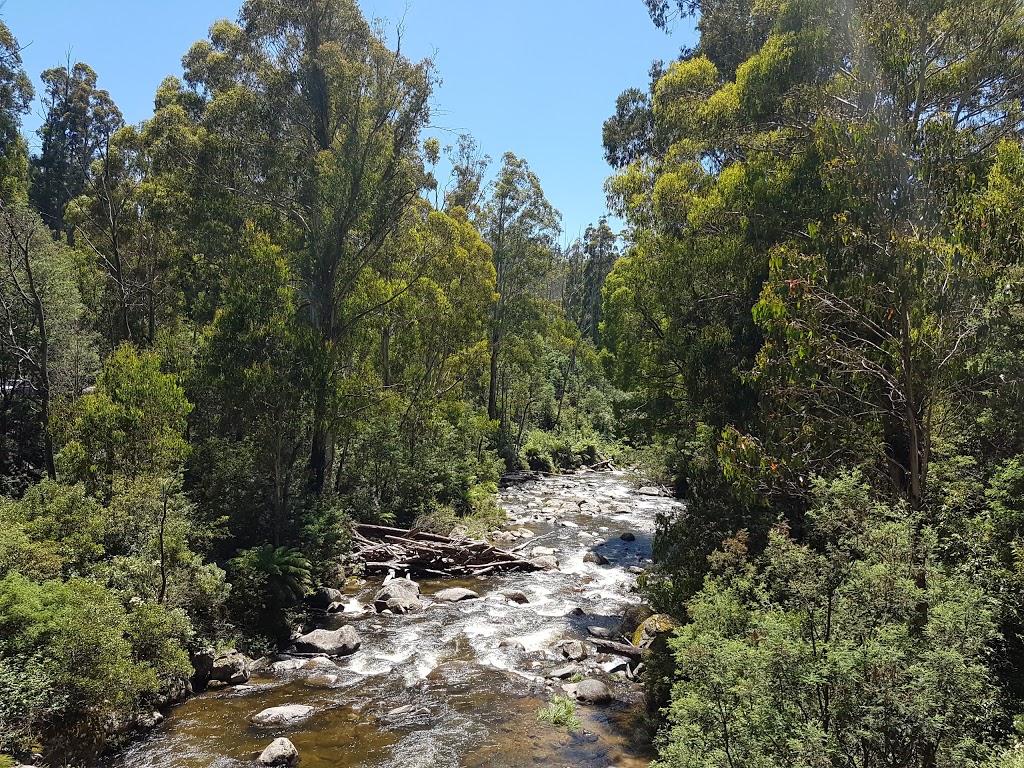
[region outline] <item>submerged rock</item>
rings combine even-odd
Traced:
[[[289,739],[281,737],[274,740],[260,755],[258,759],[259,764],[265,766],[290,766],[297,762],[299,755],[297,750]]]
[[[318,629],[298,638],[295,643],[296,651],[302,653],[321,653],[331,656],[352,654],[361,647],[361,639],[355,629],[348,624],[334,631],[323,629]]]
[[[443,602],[460,602],[466,600],[479,599],[480,595],[476,592],[467,588],[457,587],[442,590],[434,594],[434,599]]]
[[[647,496],[664,496],[666,495],[662,489],[654,486],[647,486],[639,488],[636,492],[637,494]]]
[[[559,562],[554,556],[542,556],[531,559],[531,563],[539,568],[546,570],[557,570],[559,567]]]
[[[628,542],[633,542],[637,539],[634,533],[626,531],[622,533],[619,538],[623,541]]]
[[[313,712],[315,708],[305,705],[284,705],[263,710],[252,717],[252,723],[259,726],[289,726],[297,724],[307,719]]]

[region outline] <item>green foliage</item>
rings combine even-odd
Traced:
[[[570,730],[578,730],[583,725],[576,712],[576,704],[572,698],[565,696],[552,696],[548,706],[540,709],[537,714],[538,720],[557,726],[563,726]]]
[[[187,417],[192,409],[175,375],[161,372],[159,359],[155,353],[139,350],[125,343],[108,358],[93,391],[70,404],[56,419],[55,427],[62,440],[61,463],[71,480],[84,482],[91,491],[109,498],[116,480],[136,481],[147,476],[164,475],[177,470],[186,458],[189,447],[183,436]]]
[[[186,617],[154,605],[138,606],[129,611],[109,592],[97,584],[80,579],[35,583],[12,573],[0,581],[0,674],[4,687],[0,717],[8,718],[14,730],[5,730],[3,749],[24,753],[37,741],[46,741],[48,755],[65,763],[94,758],[103,747],[104,725],[109,717],[128,720],[171,679],[190,676],[192,670],[183,646],[192,634]]]
[[[285,621],[285,610],[295,606],[311,589],[311,564],[299,550],[282,546],[266,545],[242,551],[229,562],[229,574],[234,590],[233,611],[249,632],[274,638],[281,633],[287,635],[288,627]]]
[[[977,585],[934,559],[935,535],[904,508],[875,504],[860,477],[854,475],[815,485],[816,504],[809,516],[808,543],[799,544],[783,528],[774,531],[763,557],[750,558],[742,538],[730,541],[712,559],[713,569],[702,590],[689,605],[690,621],[670,642],[678,667],[687,671],[675,685],[660,766],[758,765],[799,766],[848,764],[842,755],[857,755],[855,765],[880,765],[895,753],[905,765],[961,766],[983,757],[996,690],[986,664],[987,646],[997,632],[987,600]]]

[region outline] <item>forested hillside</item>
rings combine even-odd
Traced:
[[[255,657],[289,638],[289,613],[314,586],[343,584],[350,521],[427,526],[446,534],[457,522],[478,530],[501,521],[494,494],[502,471],[594,463],[613,435],[614,390],[603,377],[597,357],[602,284],[617,255],[617,237],[603,221],[564,249],[559,217],[526,160],[509,152],[493,165],[470,135],[446,145],[425,135],[438,74],[430,60],[412,61],[392,49],[353,1],[252,2],[243,5],[237,22],[219,21],[183,57],[183,78],[168,77],[156,94],[153,116],[129,126],[89,65],[69,62],[41,73],[45,118],[32,151],[19,128],[33,97],[32,79],[22,66],[17,33],[0,23],[0,492],[0,752],[26,760],[35,751],[51,766],[88,761],[191,674],[190,651],[235,643]],[[434,177],[443,152],[454,169],[449,179]]]
[[[653,66],[649,81],[624,93],[605,127],[606,157],[617,170],[607,189],[632,229],[629,247],[606,286],[604,339],[613,352],[618,381],[642,407],[638,428],[661,436],[687,512],[662,522],[646,590],[659,607],[687,623],[674,637],[661,675],[650,681],[666,703],[660,766],[917,766],[1020,765],[1016,742],[1024,692],[1021,589],[1024,495],[1022,195],[1024,191],[1021,96],[1024,79],[1024,10],[1017,0],[711,2],[646,0],[655,23],[669,27],[687,17],[697,20],[699,41],[676,61]]]

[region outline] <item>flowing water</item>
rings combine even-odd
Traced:
[[[655,515],[677,503],[669,499],[638,495],[621,472],[587,472],[525,483],[503,490],[500,499],[510,518],[509,530],[528,530],[535,536],[500,545],[531,553],[534,547],[554,548],[560,567],[554,571],[420,582],[425,610],[407,615],[330,616],[328,628],[351,622],[362,636],[362,649],[321,669],[255,673],[249,685],[199,695],[173,710],[165,722],[112,760],[111,768],[229,768],[253,764],[255,756],[277,736],[287,736],[300,752],[302,768],[373,766],[378,768],[562,766],[645,767],[652,760],[640,686],[622,673],[609,674],[593,667],[616,659],[591,652],[580,670],[608,682],[616,701],[611,706],[579,706],[583,728],[573,732],[537,720],[537,712],[561,686],[546,674],[567,663],[555,646],[563,639],[587,639],[589,625],[618,630],[623,611],[640,600],[635,591],[635,571],[649,561]],[[299,703],[314,707],[313,716],[298,726],[269,728],[250,726],[250,717],[267,707]],[[449,586],[464,586],[479,592],[481,599],[455,603],[432,602],[429,595]],[[371,603],[379,580],[348,589],[346,599]],[[609,562],[603,566],[583,560],[588,551],[600,552]],[[530,601],[519,605],[501,593],[520,590]],[[636,536],[633,542],[618,538],[627,530]]]

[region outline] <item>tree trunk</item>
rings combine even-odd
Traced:
[[[488,401],[488,417],[490,421],[497,421],[499,417],[498,408],[498,370],[500,342],[499,338],[495,336],[492,341],[490,359],[490,371]]]

